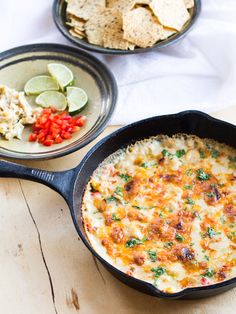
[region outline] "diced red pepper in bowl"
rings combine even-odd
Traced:
[[[77,117],[72,117],[66,112],[57,113],[54,108],[48,108],[44,109],[36,121],[33,126],[33,132],[29,136],[29,142],[35,142],[37,141],[45,146],[50,146],[54,144],[59,144],[68,139],[72,139],[72,134],[79,131],[80,127],[84,126],[86,121],[86,117],[82,115]]]

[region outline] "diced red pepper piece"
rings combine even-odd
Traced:
[[[80,116],[76,118],[76,125],[81,127],[85,124],[86,118],[85,116]]]
[[[54,141],[49,139],[46,139],[43,143],[44,146],[49,146],[53,145]]]
[[[35,142],[37,139],[37,134],[31,133],[29,136],[29,141],[31,142]]]

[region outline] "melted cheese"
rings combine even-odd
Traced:
[[[114,266],[129,275],[151,283],[167,293],[174,293],[186,288],[212,284],[229,279],[236,275],[236,150],[225,145],[206,139],[183,135],[173,137],[161,136],[138,142],[124,150],[119,150],[104,161],[94,173],[88,184],[84,195],[82,211],[84,224],[87,236],[93,248],[106,260]]]

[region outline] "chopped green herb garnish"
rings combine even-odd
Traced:
[[[219,157],[220,154],[219,151],[218,151],[214,149],[213,150],[212,148],[211,153],[212,158],[215,158]]]
[[[165,248],[170,249],[171,249],[174,243],[172,242],[166,242],[164,245]]]
[[[130,181],[132,178],[132,177],[126,174],[121,174],[118,176],[126,182]]]
[[[154,276],[156,279],[160,277],[162,275],[166,273],[166,270],[162,267],[158,266],[160,267],[155,268],[151,268],[151,270],[154,274]]]
[[[127,241],[125,246],[128,248],[132,248],[136,246],[136,245],[140,245],[143,244],[144,241],[136,238],[134,238],[130,239],[129,241]]]
[[[101,213],[99,211],[94,211],[93,214]]]
[[[149,250],[147,252],[151,261],[154,262],[158,261],[157,260],[157,255],[155,251]]]
[[[201,217],[198,211],[196,211],[195,213],[194,211],[194,216],[201,220]]]
[[[190,205],[194,205],[195,203],[191,198],[187,198],[186,203]]]
[[[207,142],[206,146],[207,148],[211,153],[211,157],[213,158],[217,158],[220,154],[220,152],[215,149],[209,144]]]
[[[165,157],[170,155],[169,151],[165,149],[162,150],[162,155],[165,156]]]
[[[190,246],[194,246],[194,244],[196,243],[192,242],[191,241]]]
[[[186,190],[192,190],[193,188],[193,186],[191,185],[185,185],[184,188]]]
[[[212,278],[214,276],[215,272],[214,270],[209,269],[202,275],[205,277]]]
[[[158,278],[155,278],[154,281],[154,285],[157,289],[158,287]]]
[[[138,206],[134,205],[132,207],[139,210],[143,209],[147,209],[146,208],[142,206]]]
[[[168,151],[169,150],[163,149],[162,154],[165,158],[166,157],[173,158],[173,154]]]
[[[205,181],[210,179],[210,175],[206,173],[205,172],[203,169],[198,169],[197,172],[197,178],[201,181]]]
[[[123,197],[123,189],[119,186],[117,186],[115,190],[115,192],[118,196]]]
[[[232,231],[230,235],[228,235],[226,236],[230,239],[234,239],[232,238],[236,237],[236,231],[233,231],[233,233]]]
[[[176,233],[175,238],[177,241],[182,242],[186,239],[180,235]]]
[[[90,185],[90,191],[93,193],[98,191],[93,187],[92,183],[91,182]]]
[[[156,165],[158,164],[155,162],[145,162],[141,164],[140,167],[142,167],[146,169],[147,169]]]
[[[206,196],[210,198],[211,198],[215,197],[215,193],[213,192],[209,192],[211,193],[206,193]]]
[[[228,157],[228,158],[230,162],[230,167],[236,169],[236,156],[234,157],[230,157],[232,156]]]
[[[228,158],[230,162],[235,163],[236,163],[236,156],[234,157],[229,156]]]
[[[154,208],[152,205],[151,207],[139,206],[134,205],[131,207],[141,210],[146,210]]]
[[[203,257],[208,261],[209,261],[209,257],[206,255]]]
[[[160,212],[159,217],[164,218],[164,216],[162,212],[161,214]]]
[[[112,220],[118,222],[116,221],[121,221],[121,219],[115,216],[117,215],[114,213],[112,213]]]
[[[185,173],[187,176],[191,176],[193,174],[193,170],[191,169],[189,169],[185,171]]]
[[[204,159],[205,157],[205,152],[203,150],[199,150],[200,158]]]
[[[141,164],[140,167],[142,167],[146,169],[149,167],[149,163],[147,162],[145,162]]]
[[[226,223],[226,221],[224,217],[222,215],[220,218],[221,223],[224,224]]]
[[[117,202],[117,198],[113,197],[115,196],[111,196],[107,198],[106,199],[107,204],[108,203],[113,202]]]
[[[185,150],[183,149],[179,150],[177,150],[175,154],[176,156],[176,157],[180,158],[186,154]]]
[[[213,238],[216,234],[216,233],[212,227],[208,227],[207,232],[208,236],[211,238]]]

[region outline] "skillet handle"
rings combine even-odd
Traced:
[[[70,195],[72,194],[73,188],[73,184],[76,178],[76,172],[77,174],[76,168],[67,171],[57,172],[51,172],[38,169],[30,168],[14,163],[2,160],[0,160],[0,177],[11,178],[18,178],[32,181],[40,183],[45,185],[59,193],[66,201],[68,204],[70,200]]]

